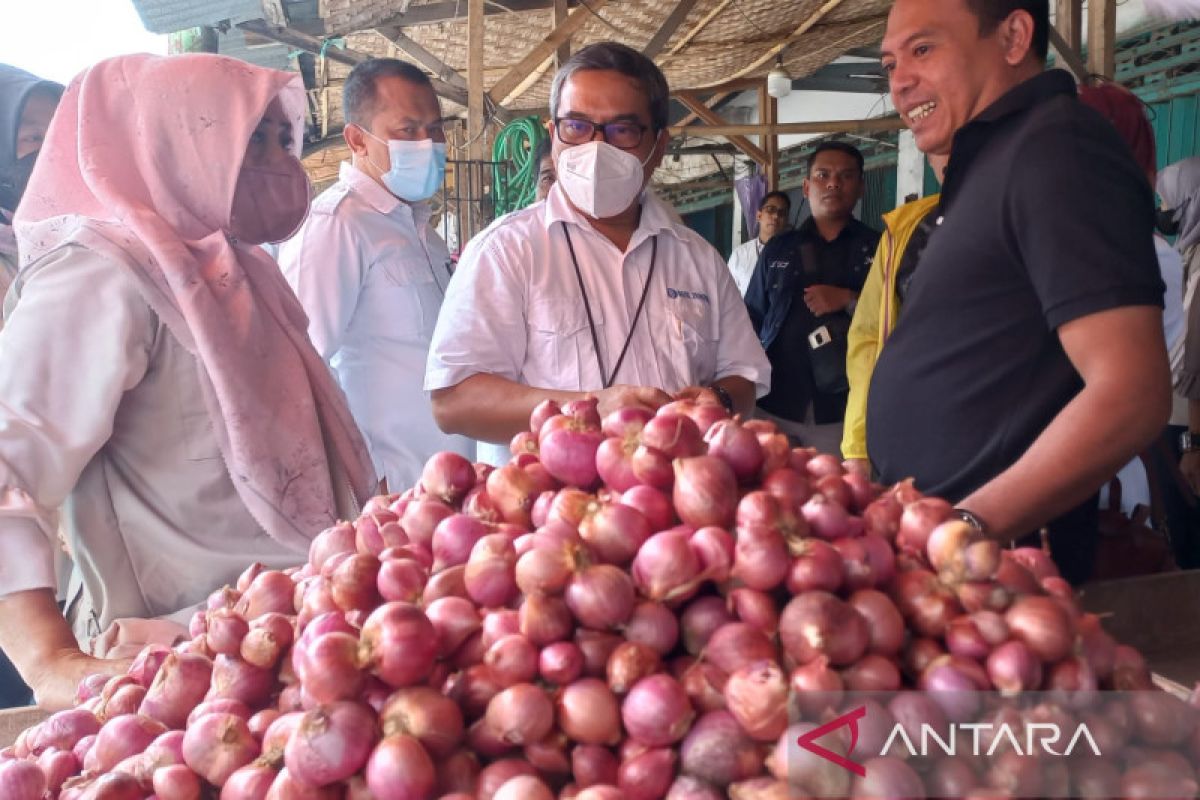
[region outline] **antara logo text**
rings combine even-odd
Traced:
[[[905,750],[910,757],[969,755],[990,757],[1003,748],[1010,748],[1019,755],[1071,756],[1078,749],[1101,757],[1100,749],[1086,724],[1081,722],[1068,738],[1057,723],[1027,723],[1019,733],[1006,723],[998,725],[987,723],[950,723],[948,729],[938,730],[934,725],[922,724],[916,742],[901,724],[896,723],[878,756],[898,755]],[[848,712],[798,737],[799,746],[859,776],[866,776],[863,765],[818,744],[816,740],[842,727],[849,728],[850,742],[846,752],[852,754],[859,738],[858,721],[866,715],[866,706]],[[969,733],[970,753],[959,753],[959,745],[963,740],[961,732]]]

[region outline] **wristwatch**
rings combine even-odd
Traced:
[[[988,532],[988,527],[982,519],[969,510],[962,508],[954,508],[952,511],[952,517],[956,518],[966,523],[979,533],[986,536]]]
[[[708,387],[717,397],[728,413],[734,414],[734,405],[732,397],[726,389],[718,384],[713,383]]]
[[[1180,434],[1179,445],[1181,453],[1187,453],[1200,450],[1200,433],[1195,433],[1190,431],[1186,431]]]

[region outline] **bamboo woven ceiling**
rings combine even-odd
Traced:
[[[778,52],[793,78],[805,77],[852,48],[876,43],[881,36],[890,1],[876,0],[696,0],[656,57],[673,89],[701,89],[739,78],[762,77],[773,67]],[[406,24],[405,16],[416,18],[423,6],[447,6],[446,0],[324,0],[322,11],[326,35],[345,35],[349,46],[359,52],[413,59],[375,29],[401,31],[465,78],[467,68],[466,0],[461,0],[461,16],[425,24]],[[587,14],[585,22],[572,39],[572,50],[595,41],[616,40],[641,50],[654,38],[678,4],[659,0],[583,0],[571,12]],[[491,12],[485,17],[484,84],[489,89],[554,30],[553,11],[549,9]],[[511,110],[541,110],[547,108],[554,61],[549,57],[520,80],[506,98],[492,98]],[[330,77],[337,81],[344,72],[336,69]]]

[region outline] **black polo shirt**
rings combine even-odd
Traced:
[[[772,369],[771,391],[757,403],[760,407],[777,416],[802,423],[811,403],[815,422],[821,424],[840,422],[845,415],[847,393],[825,393],[817,390],[810,366],[808,336],[819,323],[803,300],[804,289],[813,285],[829,285],[860,292],[870,268],[880,234],[852,217],[832,241],[824,240],[811,216],[796,229],[776,236],[764,248],[759,261],[775,265],[771,272],[776,282],[767,289],[771,292],[770,303],[779,305],[787,301],[779,328],[766,350]],[[810,270],[803,262],[802,248],[807,243],[811,243],[816,263]],[[848,312],[840,311],[828,316],[849,316]]]
[[[941,198],[940,220],[930,238],[912,282],[903,312],[876,365],[868,397],[867,439],[870,458],[886,482],[914,476],[920,489],[957,502],[1015,462],[1083,385],[1057,339],[1056,328],[1074,319],[1124,305],[1162,305],[1163,289],[1153,243],[1153,200],[1148,181],[1109,122],[1077,100],[1073,79],[1064,71],[1050,70],[1014,88],[956,133]]]

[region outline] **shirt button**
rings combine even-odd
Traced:
[[[942,225],[944,220],[944,216],[940,215],[939,216],[935,222],[936,227],[937,226],[941,226]]]

